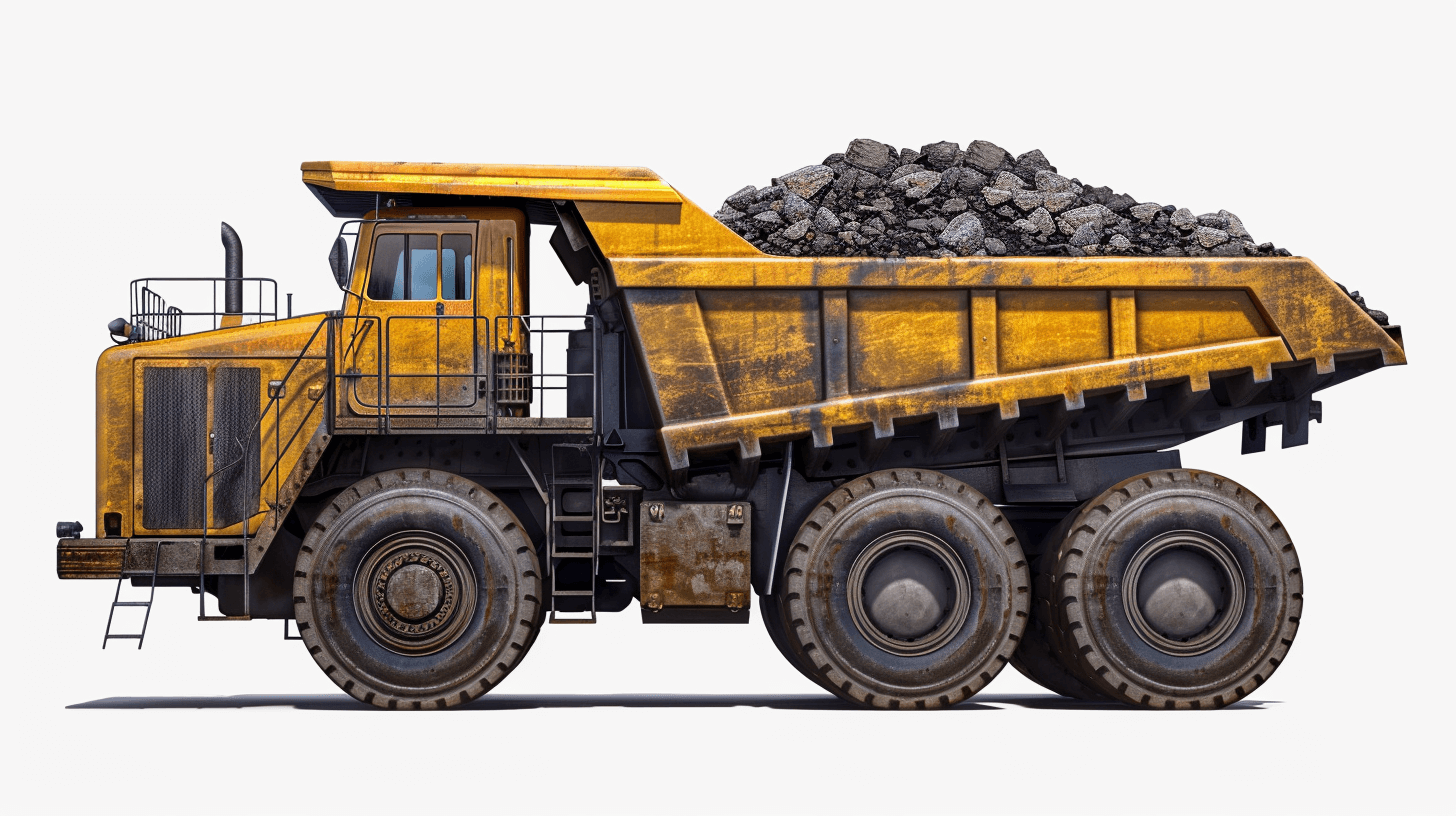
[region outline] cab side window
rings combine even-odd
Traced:
[[[441,247],[441,298],[445,300],[468,300],[471,296],[471,283],[473,276],[472,236],[465,234],[445,234],[440,237]]]
[[[472,236],[465,234],[411,234],[383,234],[376,239],[366,294],[372,300],[461,300],[470,298],[472,273]]]

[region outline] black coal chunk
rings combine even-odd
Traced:
[[[715,217],[765,253],[792,256],[914,257],[1060,255],[1272,257],[1291,254],[1271,243],[1258,243],[1238,217],[1226,210],[1198,215],[1186,208],[1147,202],[1061,173],[1039,149],[1015,155],[988,140],[938,141],[903,150],[873,139],[854,139],[844,150],[771,179],[767,187],[746,186],[729,196]]]

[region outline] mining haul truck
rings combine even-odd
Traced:
[[[138,628],[110,617],[103,640],[143,637],[156,587],[191,587],[203,621],[277,619],[342,690],[375,707],[424,709],[461,705],[495,688],[526,654],[544,623],[589,622],[637,603],[644,623],[746,623],[756,610],[778,651],[806,677],[844,700],[879,708],[948,708],[977,693],[1008,663],[1056,694],[1156,708],[1219,708],[1248,695],[1285,660],[1301,616],[1302,576],[1290,535],[1266,503],[1227,477],[1182,467],[1176,445],[1238,423],[1244,452],[1306,443],[1321,389],[1406,359],[1398,327],[1381,326],[1307,258],[1126,257],[791,258],[763,254],[648,170],[631,168],[308,162],[302,182],[342,224],[328,261],[344,299],[339,310],[279,318],[275,281],[242,276],[242,243],[224,223],[225,277],[135,280],[130,315],[110,324],[114,344],[97,361],[96,539],[77,521],[58,525],[59,577],[117,580],[112,609],[137,605]],[[529,308],[531,227],[551,227],[550,246],[588,303],[539,315]],[[164,289],[198,285],[206,309],[166,304]]]

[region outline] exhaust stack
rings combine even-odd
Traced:
[[[225,286],[224,311],[228,314],[241,314],[242,307],[243,248],[237,232],[225,222],[221,222],[221,238],[225,251]]]

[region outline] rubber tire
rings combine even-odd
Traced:
[[[1079,507],[1071,512],[1044,537],[1039,557],[1032,559],[1033,587],[1028,621],[1019,644],[1011,659],[1012,666],[1024,676],[1046,689],[1061,696],[1091,702],[1108,702],[1112,699],[1097,689],[1095,683],[1078,675],[1075,671],[1074,651],[1066,647],[1063,633],[1052,629],[1051,589],[1053,568],[1058,550],[1073,520],[1083,508]]]
[[[497,686],[527,652],[542,624],[544,594],[535,548],[508,507],[485,488],[459,476],[431,470],[402,469],[372,475],[341,492],[318,517],[299,550],[294,581],[295,614],[300,635],[316,662],[335,683],[358,700],[382,708],[440,709],[469,702]],[[355,569],[375,542],[405,530],[422,530],[444,537],[459,547],[474,568],[477,596],[472,618],[458,638],[433,654],[408,656],[385,649],[365,632],[353,604]]]
[[[784,658],[801,674],[816,685],[828,691],[833,692],[826,679],[815,671],[813,663],[803,656],[795,652],[788,636],[780,593],[770,596],[761,596],[760,601],[760,615],[765,629],[776,647]]]
[[[1151,472],[1124,481],[1089,502],[1071,523],[1071,532],[1059,548],[1052,588],[1054,627],[1066,634],[1079,673],[1116,701],[1149,708],[1216,709],[1236,702],[1267,681],[1288,654],[1302,611],[1302,576],[1292,541],[1277,517],[1257,496],[1231,480],[1208,472],[1181,469]],[[1123,568],[1145,542],[1172,530],[1194,530],[1223,543],[1240,567],[1247,594],[1238,624],[1225,641],[1204,654],[1176,656],[1154,649],[1133,632],[1120,596]]]
[[[966,700],[990,682],[1010,658],[1025,625],[1030,592],[1028,566],[1010,524],[987,498],[963,483],[931,470],[897,469],[867,474],[837,488],[810,513],[787,553],[783,584],[787,638],[792,651],[807,657],[824,686],[845,700],[867,707],[895,709],[949,707]],[[847,608],[846,577],[857,555],[883,534],[897,530],[915,530],[935,535],[956,551],[967,571],[972,597],[966,620],[954,637],[933,652],[912,657],[881,650],[858,631]]]

